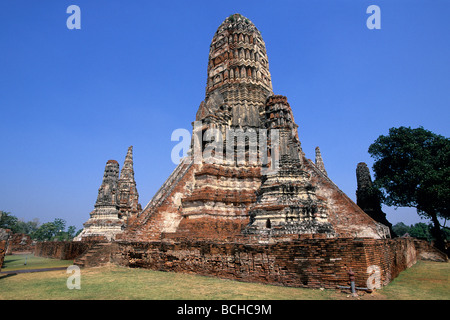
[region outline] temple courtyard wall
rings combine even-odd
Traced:
[[[354,273],[356,286],[361,287],[374,286],[386,285],[402,271],[416,263],[417,255],[414,242],[408,239],[385,239],[381,240],[369,239],[337,238],[333,239],[305,239],[267,244],[221,243],[205,241],[160,242],[117,242],[110,261],[127,267],[144,268],[161,271],[189,273],[248,282],[253,282],[294,287],[327,288],[349,285],[349,269]]]
[[[34,255],[36,256],[55,259],[66,260],[72,260],[82,255],[93,246],[97,243],[94,241],[39,241],[35,243]]]
[[[144,268],[152,270],[195,274],[248,282],[253,282],[294,287],[323,288],[332,288],[349,285],[349,269],[354,273],[356,286],[364,288],[368,286],[384,286],[394,279],[399,273],[415,264],[418,259],[431,256],[433,261],[447,261],[445,254],[441,254],[425,241],[412,238],[378,239],[361,238],[312,238],[308,239],[295,239],[273,243],[216,242],[205,240],[192,240],[186,239],[182,241],[167,240],[146,242],[118,241],[106,244],[101,242],[41,242],[36,245],[35,255],[60,259],[75,259],[75,265],[83,259],[82,267],[99,266],[105,262],[132,268]]]

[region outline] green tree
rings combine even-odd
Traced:
[[[13,232],[16,233],[30,234],[36,230],[37,230],[39,223],[37,219],[34,219],[31,221],[26,222],[21,219],[18,219],[15,224],[12,228]]]
[[[52,222],[48,222],[43,224],[30,236],[34,239],[37,240],[46,241],[50,240],[56,235],[58,230],[57,226],[53,223]]]
[[[47,241],[54,240],[63,241],[67,241],[72,240],[75,235],[75,230],[76,230],[75,226],[69,226],[65,232],[66,221],[60,218],[56,218],[53,222],[43,223],[36,231],[31,234],[32,238],[36,240]]]
[[[35,218],[33,220],[26,222],[26,229],[28,231],[24,233],[31,234],[38,229],[39,225],[39,219]]]
[[[17,230],[17,226],[18,218],[11,214],[10,212],[0,211],[0,228],[9,229],[14,233],[16,228]]]
[[[74,226],[69,226],[67,230],[68,231],[58,231],[57,234],[51,239],[53,240],[55,239],[59,241],[71,241],[75,236],[76,231],[76,227]],[[60,230],[62,229],[57,229]]]
[[[0,211],[0,228],[10,229],[14,233],[22,233],[31,235],[32,238],[38,240],[51,240],[55,239],[62,240],[71,240],[76,234],[76,230],[75,226],[69,226],[67,231],[65,231],[66,223],[65,219],[57,218],[52,222],[45,223],[39,226],[39,220],[36,218],[30,221],[26,222],[17,218],[9,212]]]
[[[432,226],[426,224],[422,222],[420,222],[411,226],[409,232],[410,236],[418,238],[427,239],[428,241],[432,240],[432,236],[430,232]]]
[[[415,207],[419,215],[431,219],[433,224],[432,233],[436,240],[435,244],[440,250],[445,250],[444,236],[438,218],[450,218],[449,206],[450,182],[450,139],[436,134],[421,127],[414,129],[408,127],[390,128],[388,136],[381,135],[369,148],[369,153],[375,160],[373,167],[375,177],[374,184],[383,194],[382,200],[386,205],[401,207]]]
[[[14,233],[19,233],[30,234],[34,232],[34,231],[38,229],[39,222],[37,218],[30,221],[26,222],[16,217],[9,212],[0,211],[0,228],[4,228],[9,229]]]
[[[27,233],[27,229],[28,229],[26,224],[27,223],[22,220],[18,219],[20,220],[17,220],[16,224],[15,224],[13,232],[16,233]]]
[[[402,222],[398,222],[400,223],[396,223],[392,228],[396,235],[398,236],[402,236],[406,234],[407,233],[409,234],[410,227],[409,227]]]
[[[74,226],[69,226],[67,232],[69,240],[70,239],[74,238],[76,235],[76,227]]]
[[[59,233],[64,232],[66,224],[66,221],[60,218],[55,218],[53,222],[56,228],[56,232],[55,236]]]

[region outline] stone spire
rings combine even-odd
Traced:
[[[370,171],[366,163],[362,162],[361,162],[357,164],[356,172],[357,182],[357,190],[356,192],[358,198],[362,199],[363,194],[367,193],[367,190],[371,189],[373,185],[371,177]]]
[[[119,217],[118,194],[119,163],[115,160],[110,160],[106,162],[102,183],[98,191],[98,194],[94,209],[90,214],[89,220],[83,225],[84,229],[75,240],[83,240],[90,239],[112,241],[116,234],[121,232],[124,228],[123,222]]]
[[[265,105],[269,96],[273,95],[265,44],[260,33],[251,21],[239,14],[234,14],[225,19],[218,28],[211,41],[207,71],[207,79],[205,98],[201,103],[196,116],[192,138],[192,149],[194,155],[201,151],[203,158],[200,166],[197,160],[194,167],[196,171],[191,183],[191,189],[181,201],[181,206],[175,210],[183,217],[177,231],[189,233],[196,229],[203,235],[207,234],[203,226],[223,225],[224,232],[219,234],[218,228],[210,233],[210,237],[223,236],[227,232],[244,228],[248,223],[248,208],[256,199],[256,192],[260,185],[260,167],[258,163],[261,159],[260,152],[256,155],[256,164],[250,158],[251,148],[262,139],[259,135],[260,129],[265,129]],[[213,131],[219,148],[224,145],[224,161],[220,160],[221,151],[217,149],[209,153],[208,134]],[[239,149],[245,153],[243,161],[239,161]],[[202,145],[195,146],[195,141],[201,141]],[[200,127],[196,126],[200,122]],[[215,160],[216,155],[219,160]]]
[[[124,180],[134,180],[133,158],[133,146],[130,146],[127,151],[127,152],[122,169],[120,174],[120,178],[119,181]]]
[[[357,186],[356,194],[357,200],[357,205],[373,218],[381,212],[381,204],[380,197],[375,188],[374,190],[370,172],[370,171],[366,163],[360,162],[357,166],[356,170]]]
[[[120,213],[120,217],[126,221],[133,217],[141,211],[141,206],[139,203],[139,195],[137,190],[136,183],[134,178],[133,159],[133,146],[130,146],[128,149],[118,182],[118,201]]]
[[[94,207],[117,207],[117,186],[119,174],[119,163],[115,160],[108,160],[105,168],[102,183],[99,189],[98,196]]]
[[[205,100],[201,103],[196,120],[217,122],[223,124],[229,124],[234,127],[257,127],[260,123],[260,113],[268,96],[272,94],[272,84],[265,44],[259,31],[251,21],[239,14],[233,14],[224,20],[217,30],[212,40],[210,47],[207,82]]]
[[[357,205],[373,219],[378,222],[383,224],[389,228],[392,236],[395,235],[392,229],[392,224],[387,220],[386,215],[382,210],[381,203],[381,197],[379,192],[373,185],[371,177],[370,170],[365,162],[359,162],[356,169],[357,185],[356,195],[357,199]]]
[[[298,126],[295,122],[291,108],[285,96],[273,94],[269,65],[265,45],[260,32],[250,20],[239,14],[234,14],[227,18],[218,28],[212,40],[209,53],[208,74],[205,99],[201,104],[195,120],[202,122],[202,132],[210,128],[218,129],[224,132],[229,129],[257,130],[258,134],[266,133],[270,157],[279,162],[279,168],[266,175],[260,168],[250,166],[240,168],[246,173],[259,170],[263,175],[262,184],[258,186],[258,173],[253,177],[234,174],[229,178],[217,177],[214,181],[218,181],[218,186],[210,190],[197,188],[207,180],[203,178],[194,185],[193,196],[182,202],[184,207],[197,205],[196,211],[203,213],[213,211],[212,215],[224,214],[216,209],[227,207],[222,202],[233,198],[238,200],[233,203],[233,208],[245,208],[249,213],[251,224],[245,231],[249,233],[258,233],[270,225],[273,233],[308,233],[317,232],[330,234],[333,232],[327,221],[327,207],[324,201],[316,197],[314,188],[309,181],[309,176],[304,170],[304,157],[298,135]],[[244,182],[248,177],[252,180],[241,184],[252,188],[247,194],[259,195],[256,202],[250,209],[248,203],[254,202],[254,196],[245,197],[242,188],[231,189],[230,186],[236,185],[236,180]],[[210,172],[228,172],[239,168],[237,163],[228,167],[215,166]],[[248,139],[242,141],[244,150],[250,150],[251,140],[250,134]],[[206,172],[197,172],[196,176],[207,176]],[[228,137],[224,134],[222,140],[226,145]],[[262,136],[258,136],[253,140],[261,141]],[[272,169],[277,165],[269,160]],[[199,208],[199,203],[205,203],[204,208]],[[242,211],[234,216],[243,216]],[[197,128],[195,135],[201,133]],[[205,199],[210,192],[210,199]],[[226,216],[231,216],[229,211]]]
[[[321,172],[327,175],[327,171],[325,169],[324,163],[321,155],[320,148],[318,147],[316,147],[315,152],[315,164]]]

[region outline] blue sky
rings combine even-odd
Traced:
[[[355,200],[357,162],[366,162],[371,169],[373,162],[366,149],[380,134],[387,134],[389,128],[400,126],[422,127],[449,137],[450,75],[450,24],[448,20],[450,1],[367,1],[363,0],[253,1],[181,1],[49,0],[45,1],[1,0],[0,5],[0,210],[8,211],[27,221],[37,217],[41,223],[61,218],[80,229],[93,209],[107,159],[116,159],[122,165],[128,146],[134,145],[135,176],[142,206],[146,204],[175,167],[170,156],[176,142],[171,142],[171,133],[178,128],[190,129],[200,102],[204,99],[209,45],[218,25],[231,14],[240,13],[250,19],[261,32],[266,45],[274,93],[287,96],[299,128],[299,136],[306,156],[314,159],[314,148],[319,145],[330,178],[351,198]],[[421,221],[413,209],[384,208],[392,224],[401,221],[409,224]],[[81,30],[70,30],[66,27],[67,7],[76,3],[81,9]],[[373,3],[381,8],[381,30],[368,30],[366,8]]]

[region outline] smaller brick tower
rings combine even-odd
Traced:
[[[128,149],[118,182],[118,201],[120,214],[120,218],[123,219],[126,224],[138,214],[142,209],[139,203],[139,195],[137,190],[136,183],[134,178],[133,159],[133,146],[130,146]]]
[[[255,205],[250,212],[250,226],[244,231],[249,234],[265,234],[272,235],[289,234],[320,233],[334,237],[334,229],[328,221],[328,208],[325,199],[316,195],[316,188],[310,181],[310,176],[304,166],[304,156],[298,136],[297,129],[291,109],[286,97],[279,95],[274,95],[268,98],[265,108],[265,125],[268,130],[278,130],[279,136],[279,144],[277,148],[271,141],[271,152],[279,152],[279,168],[262,176],[262,184],[258,193],[258,198]],[[321,170],[324,170],[323,161]]]
[[[327,172],[325,169],[324,163],[322,157],[319,147],[316,147],[315,152],[315,164],[318,169],[325,175],[327,176]]]
[[[356,193],[357,201],[357,205],[366,213],[372,218],[376,221],[381,223],[388,227],[392,236],[396,236],[392,229],[392,224],[387,220],[386,215],[382,210],[381,205],[381,199],[378,190],[373,187],[373,185],[369,169],[366,163],[360,162],[357,166],[356,170],[357,184],[357,189]]]
[[[89,220],[83,224],[84,228],[82,232],[73,240],[77,241],[93,239],[98,240],[112,240],[116,234],[121,232],[124,228],[124,223],[120,218],[120,214],[118,202],[118,197],[119,163],[115,160],[109,160],[105,167],[103,180],[98,192],[98,196],[93,210],[90,214]]]

